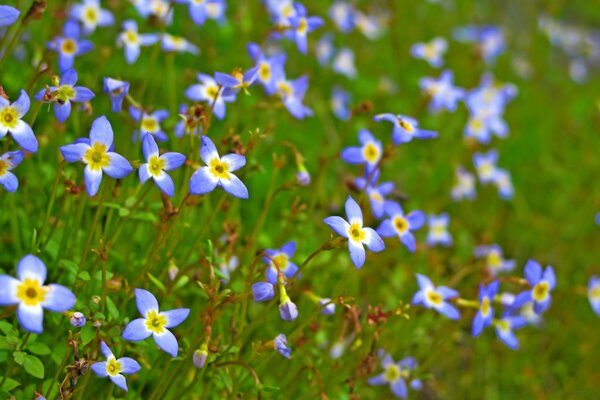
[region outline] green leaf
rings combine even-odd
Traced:
[[[93,276],[95,280],[97,280],[101,281],[102,279],[102,271],[97,271]],[[115,275],[112,272],[108,271],[106,273],[106,279],[109,280]]]
[[[20,351],[16,351],[13,353],[13,357],[16,363],[20,365],[23,365],[23,363],[27,355],[25,352]]]
[[[265,385],[261,384],[259,388],[260,391],[267,392],[275,392],[280,391],[280,387]]]
[[[88,281],[90,280],[90,276],[89,272],[85,271],[81,271],[79,274],[78,278],[84,281]]]
[[[12,331],[12,325],[6,321],[0,321],[0,331],[2,331],[2,333],[6,334],[6,335]]]
[[[176,291],[186,285],[189,281],[189,277],[185,275],[179,279],[174,287],[175,292]]]
[[[51,350],[50,349],[46,344],[38,342],[35,342],[28,345],[27,348],[31,353],[38,355],[45,355],[50,354]]]
[[[163,283],[151,274],[149,273],[147,273],[147,274],[149,278],[162,292],[166,293],[166,288]]]
[[[58,264],[70,272],[74,275],[77,274],[78,268],[79,270],[79,266],[77,263],[67,260],[63,259],[61,260],[60,260]]]
[[[44,374],[45,372],[43,363],[36,357],[31,355],[27,355],[24,361],[23,365],[26,372],[35,377],[40,379],[44,379]]]
[[[106,304],[109,315],[114,319],[118,319],[119,317],[119,313],[118,309],[115,305],[113,301],[108,297],[106,297]]]
[[[157,222],[158,220],[157,216],[154,214],[150,212],[138,212],[131,215],[131,219],[133,220],[137,220],[149,222]]]
[[[130,215],[130,210],[126,208],[120,208],[119,211],[119,216],[122,217],[126,217]]]
[[[14,389],[19,386],[20,386],[20,383],[17,381],[13,379],[9,378],[8,377],[0,389],[7,391],[10,391]],[[1,378],[0,381],[2,380]]]
[[[82,329],[80,338],[81,336],[82,343],[84,346],[88,344],[91,340],[93,340],[96,335],[96,328],[94,327],[90,324],[86,324]]]

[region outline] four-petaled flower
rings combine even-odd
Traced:
[[[305,55],[307,52],[307,34],[322,26],[325,22],[319,17],[311,16],[307,16],[305,7],[299,3],[294,3],[295,15],[288,19],[290,29],[286,30],[286,35],[292,40],[294,40],[299,51]]]
[[[345,205],[345,209],[348,221],[338,216],[331,216],[324,219],[324,222],[332,228],[337,234],[348,239],[348,246],[351,260],[357,268],[361,268],[365,261],[366,255],[363,245],[366,245],[370,251],[377,252],[384,250],[385,246],[383,241],[376,231],[368,227],[363,227],[363,219],[362,212],[359,205],[349,196],[346,201]]]
[[[494,315],[493,303],[499,288],[499,281],[492,281],[487,287],[481,283],[478,298],[479,304],[479,308],[474,318],[472,326],[472,336],[479,336],[484,328],[491,325],[493,321]]]
[[[82,103],[87,102],[96,96],[89,88],[78,86],[73,86],[77,83],[78,77],[77,72],[72,68],[65,71],[59,81],[58,86],[51,86],[47,89],[43,89],[35,95],[35,99],[39,101],[50,102],[54,102],[54,113],[57,120],[62,123],[68,118],[71,112],[71,102]]]
[[[395,144],[399,144],[409,142],[414,138],[425,139],[433,138],[437,137],[438,133],[434,131],[419,129],[418,126],[418,121],[410,117],[388,113],[379,114],[374,117],[374,121],[388,121],[394,124],[392,135],[392,139]]]
[[[389,237],[398,236],[400,240],[409,251],[414,252],[416,249],[416,241],[412,231],[420,229],[423,225],[425,223],[426,217],[425,213],[421,211],[412,211],[406,215],[404,213],[401,207],[398,203],[391,201],[386,201],[384,207],[385,211],[389,218],[383,221],[376,231],[383,237]]]
[[[43,285],[46,278],[46,266],[37,256],[27,255],[19,261],[17,268],[17,279],[7,275],[0,275],[0,306],[6,306],[17,305],[17,313],[20,324],[27,331],[39,334],[43,332],[43,308],[55,312],[65,312],[74,306],[76,301],[75,295],[67,288],[58,284]]]
[[[23,116],[27,113],[30,107],[30,100],[26,90],[21,90],[19,98],[12,103],[0,95],[0,138],[4,137],[7,133],[11,133],[14,140],[25,150],[29,152],[37,152],[38,147],[38,143],[31,127],[26,122],[22,120]]]
[[[95,196],[97,193],[102,180],[103,172],[115,179],[121,179],[133,172],[131,164],[122,156],[112,151],[113,141],[113,131],[110,123],[105,116],[101,116],[94,121],[91,128],[89,139],[81,139],[72,144],[60,147],[60,151],[67,162],[76,162],[80,161],[86,165],[84,172],[86,186],[86,190],[89,196]]]
[[[6,190],[10,192],[15,192],[18,188],[18,179],[11,171],[19,165],[22,161],[24,157],[23,152],[19,151],[14,151],[5,153],[0,157],[0,183],[4,188]]]
[[[448,227],[450,222],[450,216],[446,213],[442,213],[438,215],[429,214],[428,220],[429,230],[428,235],[426,241],[429,246],[433,246],[437,244],[444,246],[450,246],[452,243],[452,237],[448,231]]]
[[[155,137],[158,141],[164,142],[168,139],[167,135],[162,129],[160,123],[170,116],[168,110],[157,110],[151,113],[144,112],[138,108],[131,106],[129,109],[130,114],[133,119],[140,124],[139,129],[134,131],[133,136],[133,140],[135,143],[139,136],[140,142],[146,134],[150,134]]]
[[[140,55],[141,50],[141,46],[148,46],[157,42],[161,37],[157,34],[139,34],[137,22],[133,20],[127,20],[123,22],[123,30],[119,35],[117,39],[117,44],[124,47],[125,51],[125,57],[128,64],[134,64]]]
[[[95,30],[97,26],[108,26],[114,24],[114,18],[111,12],[100,7],[100,0],[83,0],[83,4],[76,4],[72,6],[70,16],[82,22],[84,33],[89,34]]]
[[[78,56],[86,53],[90,51],[94,48],[93,44],[88,40],[80,40],[80,28],[78,23],[73,20],[68,20],[63,27],[63,37],[57,37],[48,43],[48,48],[59,53],[59,68],[61,73],[64,73],[68,69],[73,68],[75,56]]]
[[[508,309],[502,318],[494,322],[495,327],[496,329],[497,337],[503,342],[511,349],[517,349],[519,346],[519,342],[516,336],[513,331],[515,329],[521,328],[527,325],[527,321],[524,317],[520,316],[513,316],[509,314]]]
[[[226,112],[226,102],[231,102],[235,101],[235,93],[225,93],[215,79],[209,75],[200,73],[196,76],[201,83],[192,85],[186,89],[185,96],[191,100],[196,101],[206,101],[212,109],[215,116],[219,119],[224,119]]]
[[[122,81],[106,77],[103,80],[103,89],[105,93],[108,93],[111,98],[112,110],[114,112],[120,112],[122,109],[122,104],[123,100],[128,94],[130,85],[129,82]]]
[[[365,164],[367,173],[370,173],[377,164],[381,158],[383,153],[381,142],[374,137],[367,129],[360,129],[358,136],[361,147],[348,147],[342,150],[341,156],[344,161],[351,164]]]
[[[152,335],[154,340],[159,347],[173,357],[176,357],[178,352],[178,343],[176,337],[166,328],[172,328],[181,324],[189,315],[191,309],[185,308],[180,308],[167,311],[159,311],[159,306],[157,300],[153,294],[143,289],[135,289],[136,304],[139,311],[143,318],[139,318],[132,321],[126,326],[122,336],[125,340],[136,341],[140,341],[145,339]]]
[[[441,37],[437,37],[426,43],[418,43],[414,44],[411,48],[411,52],[412,56],[416,58],[425,60],[433,67],[440,68],[443,64],[443,56],[447,49],[447,40]]]
[[[141,368],[138,362],[131,358],[127,357],[116,358],[104,341],[100,342],[101,351],[108,361],[97,362],[91,365],[91,369],[100,377],[109,377],[114,384],[126,391],[128,390],[126,380],[123,374],[133,374],[138,372]]]
[[[268,256],[262,258],[268,265],[266,272],[267,281],[273,285],[277,282],[278,276],[278,270],[282,272],[286,278],[290,279],[295,275],[298,270],[297,265],[290,260],[296,250],[296,242],[291,241],[286,243],[279,249],[268,249],[263,252]]]
[[[452,305],[446,301],[446,300],[459,296],[458,292],[450,288],[443,286],[435,287],[429,278],[420,274],[416,274],[416,275],[420,289],[414,296],[412,300],[413,304],[422,306],[434,309],[440,313],[453,320],[457,320],[461,317],[459,311]]]
[[[147,133],[142,140],[142,150],[147,163],[142,164],[139,169],[139,179],[143,185],[148,179],[152,178],[161,191],[170,197],[174,196],[174,184],[172,178],[164,171],[169,171],[180,167],[185,162],[186,158],[182,153],[170,152],[159,154],[159,150],[153,135]]]
[[[551,292],[554,288],[556,284],[556,277],[553,269],[550,265],[543,272],[541,264],[534,260],[529,260],[525,267],[525,277],[533,289],[521,293],[516,296],[511,308],[512,310],[522,306],[527,303],[532,302],[534,310],[537,314],[541,314],[547,309],[551,302]]]
[[[199,168],[195,171],[190,180],[190,194],[203,194],[213,191],[217,185],[222,187],[225,191],[234,196],[239,198],[246,199],[249,197],[247,188],[244,184],[237,176],[232,173],[245,165],[246,159],[243,155],[235,154],[228,154],[220,157],[214,144],[208,136],[202,136],[202,145],[200,149],[200,154],[201,158],[207,165]]]
[[[411,357],[407,357],[396,363],[394,362],[392,356],[386,353],[381,362],[381,365],[384,371],[378,375],[369,378],[368,383],[371,385],[383,385],[388,384],[393,394],[399,398],[406,398],[408,394],[406,380],[410,379],[411,373],[416,367],[416,361]],[[413,384],[414,380],[411,383],[411,387],[417,388],[420,386]]]

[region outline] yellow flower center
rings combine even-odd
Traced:
[[[433,43],[429,43],[424,46],[424,55],[426,59],[432,59],[436,57],[437,51],[435,46]]]
[[[350,225],[348,232],[351,239],[357,241],[362,242],[362,241],[365,237],[365,233],[364,231],[358,223],[354,223]]]
[[[148,169],[151,175],[155,176],[159,176],[164,168],[166,164],[165,160],[160,158],[156,155],[151,157],[148,163]]]
[[[501,331],[506,332],[510,331],[510,325],[509,321],[505,320],[500,320],[497,324],[497,326]]]
[[[259,71],[259,76],[262,81],[266,81],[270,79],[271,75],[270,65],[268,63],[264,62],[260,64]]]
[[[161,334],[164,332],[167,321],[166,317],[164,315],[160,315],[157,311],[154,310],[147,312],[145,324],[147,329],[154,333]]]
[[[103,143],[95,142],[86,152],[84,156],[84,160],[90,167],[93,171],[97,171],[109,165],[110,159],[106,152],[106,147]]]
[[[287,265],[288,261],[288,257],[284,252],[272,257],[272,263],[276,264],[277,265],[273,267],[280,269],[284,269]]]
[[[132,31],[127,31],[125,34],[125,41],[129,43],[134,44],[138,42],[138,35],[136,32]]]
[[[379,156],[379,150],[375,144],[371,143],[367,143],[363,148],[363,154],[366,160],[370,163],[374,163],[378,160]]]
[[[283,97],[288,97],[292,96],[293,92],[293,89],[289,83],[283,81],[278,83],[278,88]]]
[[[381,203],[385,200],[384,199],[379,192],[375,191],[374,191],[370,193],[370,198],[374,201],[379,202],[377,203]]]
[[[307,28],[307,22],[305,18],[301,18],[299,21],[298,31],[302,34],[306,32]]]
[[[485,176],[483,177],[490,176],[491,176],[493,172],[493,165],[489,162],[485,161],[480,165],[479,169],[480,175]]]
[[[399,126],[407,132],[409,133],[413,133],[414,132],[414,128],[412,124],[411,124],[407,121],[401,118],[398,118],[398,126]]]
[[[107,361],[106,367],[106,371],[108,375],[113,376],[115,376],[119,374],[122,369],[121,364],[114,358],[116,357],[110,357]]]
[[[281,10],[281,14],[285,17],[289,17],[293,15],[294,9],[292,3],[290,2],[289,4],[285,5],[283,9]]]
[[[600,298],[600,286],[595,286],[589,290],[589,297],[593,299],[594,300],[599,300]],[[0,172],[0,176],[2,175]]]
[[[426,296],[429,302],[437,306],[438,304],[439,306],[442,302],[442,298],[441,295],[436,292],[432,290],[428,290],[426,294]]]
[[[9,168],[9,164],[7,161],[3,160],[0,159],[0,177],[4,176],[6,172],[7,172]]]
[[[61,52],[66,55],[70,55],[74,54],[77,50],[77,44],[73,39],[67,38],[68,39],[63,39],[61,43]]]
[[[396,216],[393,220],[393,224],[398,233],[401,234],[405,233],[408,229],[408,223],[406,219],[404,217],[400,216]]]
[[[446,228],[444,225],[440,224],[436,224],[432,226],[431,230],[434,235],[440,236],[445,234],[446,232]]]
[[[57,101],[61,104],[63,104],[68,100],[72,99],[75,95],[75,91],[73,87],[71,86],[65,85],[61,85],[63,86],[58,87],[56,97]]]
[[[218,178],[222,179],[229,180],[229,171],[228,173],[229,168],[228,164],[225,163],[216,158],[213,158],[210,162],[210,170],[213,175]]]
[[[478,118],[474,118],[469,122],[470,128],[475,131],[481,131],[483,128],[483,124],[482,120]]]
[[[532,294],[533,299],[538,302],[544,301],[547,297],[550,289],[548,282],[544,281],[542,281],[537,284],[534,288]]]
[[[88,7],[84,13],[84,18],[87,22],[91,24],[95,24],[96,23],[98,19],[98,15],[97,10],[93,7]]]
[[[485,296],[481,304],[480,310],[483,317],[487,317],[489,314],[491,309],[490,305],[490,301],[489,297]]]
[[[486,258],[486,262],[488,266],[489,267],[495,269],[501,267],[502,263],[502,258],[498,252],[496,251],[493,251],[489,252]]]
[[[43,287],[37,279],[26,278],[22,283],[17,286],[17,291],[16,296],[24,303],[29,306],[35,306],[39,304],[44,301],[48,289]]]
[[[401,371],[399,367],[396,364],[390,363],[385,368],[384,376],[386,381],[389,382],[394,382],[400,378],[401,376]]]
[[[8,106],[0,109],[0,124],[1,124],[10,129],[14,129],[16,126],[19,120],[16,108]]]
[[[207,87],[206,92],[210,99],[214,101],[217,97],[218,96],[219,90],[218,86],[214,85],[211,85]]]
[[[142,118],[141,127],[142,130],[146,132],[153,133],[159,130],[159,126],[158,121],[153,117],[147,116]]]

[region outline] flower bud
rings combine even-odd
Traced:
[[[86,324],[86,319],[83,313],[79,312],[73,312],[70,317],[70,322],[72,326],[77,327],[82,327]]]

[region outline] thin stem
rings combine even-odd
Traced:
[[[77,273],[77,277],[78,276],[83,264],[84,264],[89,253],[92,241],[99,219],[102,209],[104,199],[107,188],[109,186],[108,182],[105,184],[100,197],[94,217],[91,229],[89,230],[85,245],[84,250],[82,254]]]

